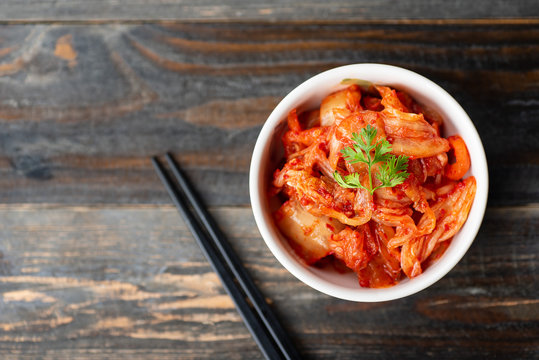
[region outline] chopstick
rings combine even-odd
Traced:
[[[170,154],[166,154],[165,158],[179,186],[176,186],[157,157],[152,157],[152,162],[159,177],[163,183],[173,201],[215,272],[217,273],[225,289],[234,302],[239,313],[265,357],[269,359],[300,359],[299,353],[267,303],[264,297],[257,287],[226,239],[207,210]]]

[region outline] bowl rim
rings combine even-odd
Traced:
[[[429,79],[410,70],[391,65],[372,63],[361,63],[342,66],[327,70],[308,79],[296,87],[282,99],[269,116],[263,126],[256,141],[250,165],[249,178],[249,190],[252,209],[257,226],[264,241],[277,260],[298,279],[313,288],[328,295],[345,300],[363,302],[375,302],[393,300],[411,295],[428,287],[443,277],[459,262],[473,242],[480,228],[486,208],[488,196],[488,169],[486,157],[480,137],[472,121],[457,101],[441,87]],[[290,253],[282,242],[284,238],[276,229],[270,215],[264,212],[262,196],[266,196],[260,176],[265,173],[262,164],[263,157],[268,155],[269,149],[276,127],[283,121],[290,110],[302,104],[297,102],[318,87],[328,88],[326,95],[334,91],[336,85],[346,78],[359,78],[381,84],[397,87],[408,92],[419,92],[424,95],[411,94],[420,101],[430,99],[427,103],[446,115],[443,119],[459,129],[459,134],[466,134],[466,142],[472,158],[472,165],[477,183],[477,190],[468,219],[442,257],[422,274],[414,279],[405,279],[391,287],[379,289],[363,288],[352,289],[331,282],[316,275],[298,260],[297,255]],[[464,235],[468,236],[459,242],[460,246],[453,246],[456,238]],[[458,123],[447,119],[450,115],[451,119],[458,119]]]

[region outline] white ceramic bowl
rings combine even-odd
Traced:
[[[472,243],[480,227],[486,207],[488,191],[488,174],[486,158],[480,138],[471,120],[459,104],[446,91],[430,80],[409,70],[389,65],[365,63],[343,66],[326,71],[309,79],[290,92],[275,108],[263,126],[256,143],[251,161],[249,185],[252,209],[259,230],[268,247],[281,264],[297,278],[313,288],[331,296],[352,301],[369,302],[385,301],[404,297],[425,289],[448,273],[464,255]],[[345,87],[339,83],[345,78],[356,78],[370,81],[376,84],[387,85],[405,91],[418,101],[435,109],[444,119],[444,137],[458,133],[464,140],[468,148],[471,159],[471,168],[465,177],[472,175],[477,179],[477,189],[475,198],[466,222],[442,257],[414,279],[405,279],[391,288],[373,289],[360,287],[355,273],[343,274],[327,268],[322,269],[306,265],[293,251],[274,223],[272,217],[273,208],[267,195],[267,190],[270,183],[272,174],[283,154],[280,136],[285,128],[287,115],[292,109],[297,108],[298,112],[319,107],[323,98],[329,94]]]

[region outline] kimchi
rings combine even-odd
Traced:
[[[404,278],[415,278],[441,256],[467,219],[476,191],[476,182],[473,176],[463,178],[470,167],[470,158],[464,142],[459,135],[443,138],[443,120],[437,113],[417,102],[407,93],[385,86],[359,86],[355,84],[327,96],[321,103],[319,108],[299,113],[295,108],[287,117],[288,127],[282,137],[284,156],[282,164],[273,174],[271,195],[279,198],[281,206],[274,214],[275,223],[297,254],[309,265],[326,264],[333,261],[338,268],[345,266],[357,274],[360,286],[375,288],[392,286]],[[405,180],[395,186],[380,187],[380,164],[367,169],[365,163],[350,163],[343,154],[343,149],[354,146],[353,137],[366,128],[372,129],[377,141],[388,141],[390,154],[403,157],[407,162]],[[364,187],[344,187],[334,179],[334,172],[342,174],[355,174],[362,183],[372,183],[372,192]]]

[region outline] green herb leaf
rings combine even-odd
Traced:
[[[341,152],[342,153],[344,158],[348,163],[352,164],[360,162],[367,163],[367,165],[369,161],[368,159],[362,151],[349,147],[342,149]]]
[[[382,187],[393,187],[397,185],[401,184],[407,179],[409,175],[406,171],[408,166],[407,161],[407,157],[403,156],[395,157],[394,155],[389,158],[387,162],[380,166],[377,176],[378,180],[383,184],[373,189],[375,190]]]
[[[375,151],[373,160],[373,164],[380,162],[387,162],[392,155],[390,153],[392,149],[391,145],[387,140],[383,139],[378,142],[375,147]]]
[[[341,150],[344,158],[348,163],[352,164],[360,162],[367,164],[368,168],[369,183],[369,187],[362,186],[358,173],[352,173],[343,177],[336,170],[333,174],[335,181],[341,186],[345,188],[362,188],[368,190],[372,195],[376,189],[387,187],[393,187],[402,183],[407,179],[409,175],[406,171],[408,167],[408,157],[401,155],[397,157],[390,153],[392,149],[391,145],[384,137],[374,144],[377,132],[377,129],[368,125],[359,132],[359,134],[353,132],[352,137],[354,144]],[[378,169],[377,179],[383,184],[374,188],[372,187],[372,168],[376,163],[381,163]]]
[[[360,181],[359,174],[357,173],[352,173],[348,175],[347,175],[343,178],[341,174],[336,171],[333,174],[334,178],[339,185],[345,188],[366,188],[362,185]]]

